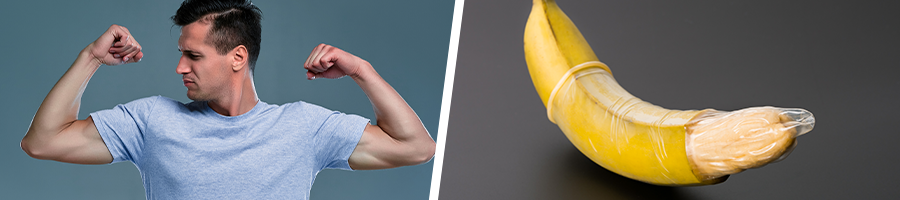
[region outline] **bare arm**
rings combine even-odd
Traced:
[[[433,157],[435,150],[435,143],[416,114],[399,94],[384,80],[380,76],[368,62],[351,54],[330,45],[320,44],[313,51],[304,66],[308,70],[307,75],[308,80],[321,77],[328,78],[338,78],[349,75],[361,88],[365,92],[372,104],[375,112],[377,125],[367,125],[361,139],[348,160],[352,169],[380,169],[425,163]]]
[[[28,131],[21,143],[22,149],[29,155],[34,158],[81,164],[101,164],[110,163],[113,159],[98,132],[91,117],[83,120],[77,120],[81,97],[91,77],[101,64],[114,65],[136,62],[143,57],[139,45],[131,36],[126,28],[113,24],[103,35],[80,52],[73,64],[53,87],[44,100],[35,115]]]

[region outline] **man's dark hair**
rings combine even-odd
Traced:
[[[244,45],[248,50],[249,54],[249,66],[252,73],[254,70],[256,61],[259,55],[261,39],[261,22],[262,14],[260,9],[248,0],[185,0],[175,14],[171,18],[175,24],[182,27],[200,20],[209,20],[212,25],[209,31],[209,35],[205,42],[214,46],[219,54],[223,55],[234,48],[240,45]]]

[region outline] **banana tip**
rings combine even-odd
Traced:
[[[786,108],[782,110],[781,115],[785,117],[783,123],[787,127],[791,127],[795,128],[796,132],[795,137],[805,134],[809,132],[814,128],[815,124],[815,119],[812,113],[804,109],[796,108]]]

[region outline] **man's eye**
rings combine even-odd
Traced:
[[[200,56],[191,54],[188,54],[188,56],[190,59],[195,60],[199,59]]]

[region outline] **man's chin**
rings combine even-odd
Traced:
[[[197,94],[190,91],[187,92],[187,97],[192,100],[195,101],[206,101],[207,99],[202,96]]]

